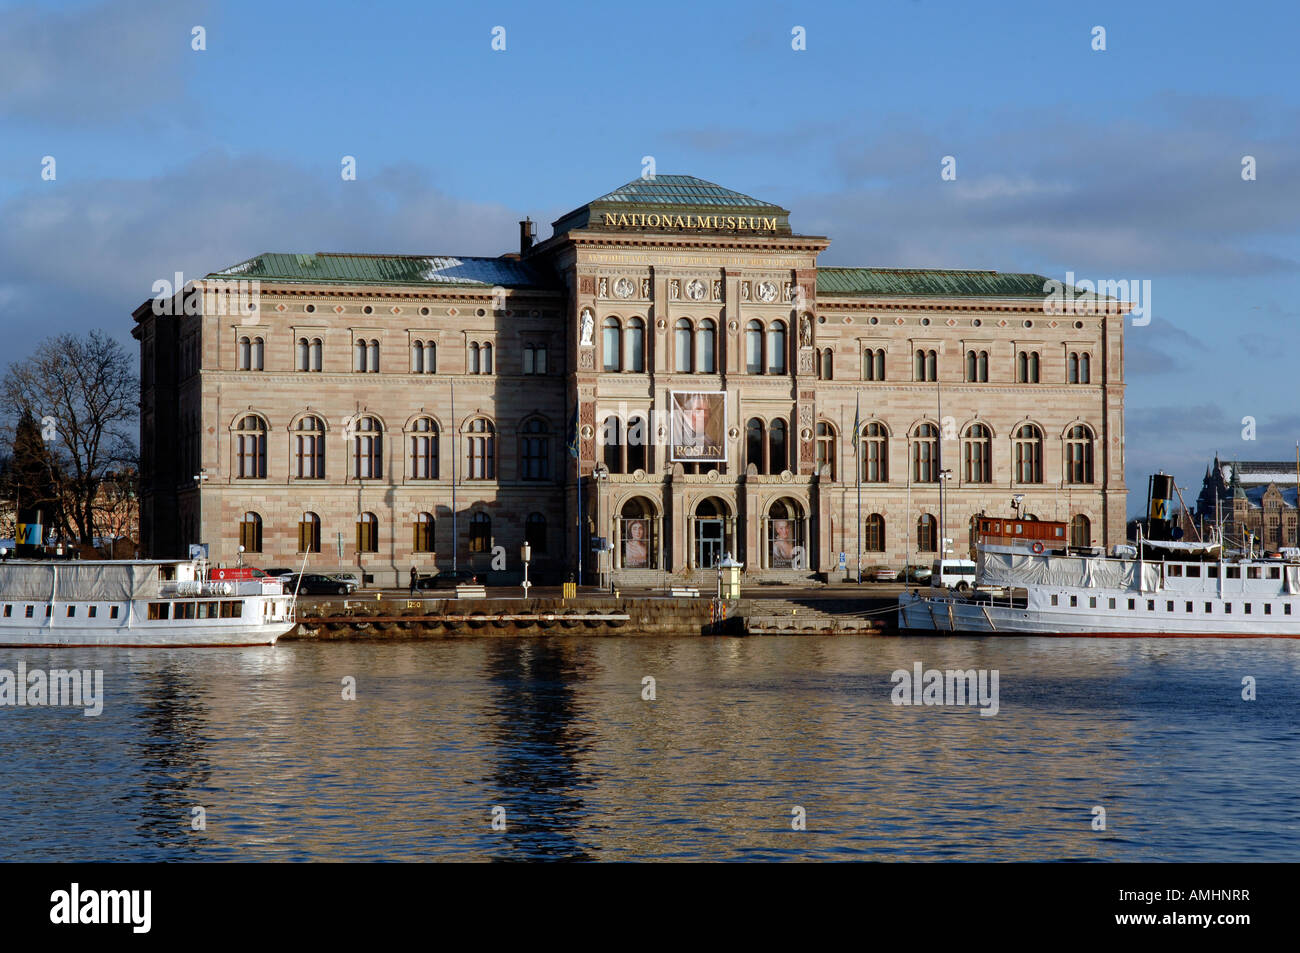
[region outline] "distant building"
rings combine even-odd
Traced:
[[[585,582],[599,565],[620,584],[656,585],[711,570],[725,552],[744,562],[746,579],[798,580],[858,567],[931,561],[946,534],[958,556],[968,553],[976,513],[1009,513],[1013,495],[1038,517],[1068,521],[1075,546],[1107,546],[1125,539],[1123,315],[1113,300],[1056,310],[1044,276],[989,271],[819,267],[828,238],[793,233],[786,209],[693,177],[663,175],[626,184],[556,220],[552,237],[534,243],[531,222],[522,223],[519,251],[492,258],[265,253],[197,280],[160,315],[153,300],[133,312],[141,353],[141,545],[149,556],[185,556],[189,543],[208,543],[212,561],[234,562],[240,546],[256,565],[352,567],[391,587],[412,567],[498,569],[494,581],[517,577],[521,543],[531,543],[533,579],[565,578],[581,563]],[[209,305],[239,282],[257,282],[257,300],[226,310]]]
[[[1223,521],[1225,535],[1230,539],[1244,539],[1248,533],[1253,535],[1257,545],[1267,551],[1275,551],[1283,547],[1297,546],[1297,467],[1294,461],[1223,461],[1217,455],[1212,464],[1208,466],[1196,504],[1195,515],[1197,522],[1207,529],[1215,525],[1216,518]]]

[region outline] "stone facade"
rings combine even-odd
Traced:
[[[1255,549],[1274,552],[1286,547],[1300,547],[1296,509],[1297,490],[1300,486],[1300,464],[1288,461],[1223,461],[1217,457],[1207,469],[1195,508],[1195,528],[1207,539],[1217,520],[1222,521],[1224,535],[1230,542],[1242,544],[1251,539]]]
[[[839,578],[838,553],[847,553],[847,570],[931,560],[939,515],[939,469],[948,470],[942,519],[955,556],[967,555],[970,519],[978,512],[1008,512],[1013,494],[1041,518],[1074,520],[1076,544],[1108,546],[1124,539],[1122,315],[1118,309],[1045,310],[1043,277],[979,272],[817,268],[828,239],[792,233],[785,210],[686,176],[662,176],[649,183],[634,182],[559,219],[552,238],[534,245],[526,223],[519,254],[492,259],[266,255],[206,278],[169,303],[173,317],[147,302],[134,312],[142,357],[142,543],[152,556],[184,554],[187,542],[207,542],[214,562],[235,562],[242,538],[255,565],[299,565],[304,513],[319,521],[320,552],[308,554],[309,566],[368,572],[378,584],[404,583],[406,570],[474,566],[495,582],[518,579],[520,543],[532,540],[532,578],[553,581],[577,571],[580,527],[584,580],[656,585],[683,579],[709,584],[713,559],[728,551],[745,563],[748,579]],[[725,392],[724,462],[674,463],[670,451],[672,392]],[[252,309],[212,309],[212,289],[232,280],[258,280]],[[433,552],[415,551],[421,513],[433,518]],[[303,436],[321,435],[324,451],[303,450]],[[864,436],[860,455],[852,448],[855,417]]]

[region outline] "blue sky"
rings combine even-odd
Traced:
[[[979,268],[1152,281],[1154,321],[1127,331],[1129,510],[1141,508],[1146,472],[1161,466],[1193,488],[1216,450],[1229,459],[1292,458],[1300,430],[1292,366],[1300,363],[1297,263],[1300,258],[1300,93],[1292,54],[1300,7],[1280,2],[1233,8],[1211,3],[776,3],[536,4],[139,2],[0,4],[0,312],[12,361],[49,333],[103,326],[129,344],[130,313],[161,276],[203,274],[267,250],[498,254],[515,246],[517,219],[531,214],[544,238],[556,216],[639,175],[643,156],[654,156],[658,172],[690,173],[788,207],[795,230],[832,238],[822,264]],[[957,181],[940,181],[942,156],[957,157]],[[357,157],[357,181],[340,179],[341,156]],[[1242,156],[1256,157],[1257,180],[1241,180]],[[191,50],[192,26],[206,28],[206,51]],[[791,50],[793,27],[806,28],[807,50]],[[1090,48],[1095,25],[1106,28],[1106,51]],[[45,155],[57,160],[55,181],[40,178]],[[1244,416],[1255,417],[1257,440],[1242,440]],[[495,26],[505,27],[506,50],[491,49]]]

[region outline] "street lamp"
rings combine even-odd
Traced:
[[[193,477],[196,484],[197,506],[197,534],[200,538],[196,542],[202,546],[201,539],[203,534],[202,523],[202,491],[203,485],[209,478],[206,467],[201,467],[200,472]]]
[[[939,556],[941,561],[944,557],[946,544],[950,541],[946,539],[946,527],[945,496],[944,487],[947,481],[951,479],[953,471],[949,468],[940,469],[939,504],[940,533]]]
[[[524,577],[522,585],[524,599],[527,599],[529,590],[532,584],[529,579],[529,567],[531,556],[531,547],[529,542],[525,541],[521,548],[521,556],[524,567]]]

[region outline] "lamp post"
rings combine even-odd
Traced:
[[[522,584],[524,600],[528,598],[529,589],[532,584],[529,579],[529,567],[531,556],[531,547],[529,542],[525,541],[521,548],[521,556],[524,568],[524,578]]]
[[[946,544],[950,541],[946,538],[945,485],[952,477],[952,469],[944,468],[939,471],[940,480],[939,493],[939,518],[940,522],[939,543],[939,557],[941,561],[944,557]]]
[[[200,538],[194,542],[202,546],[201,538],[203,534],[202,521],[202,493],[203,485],[209,478],[206,467],[201,467],[199,473],[193,476],[196,485],[197,507],[197,534]]]

